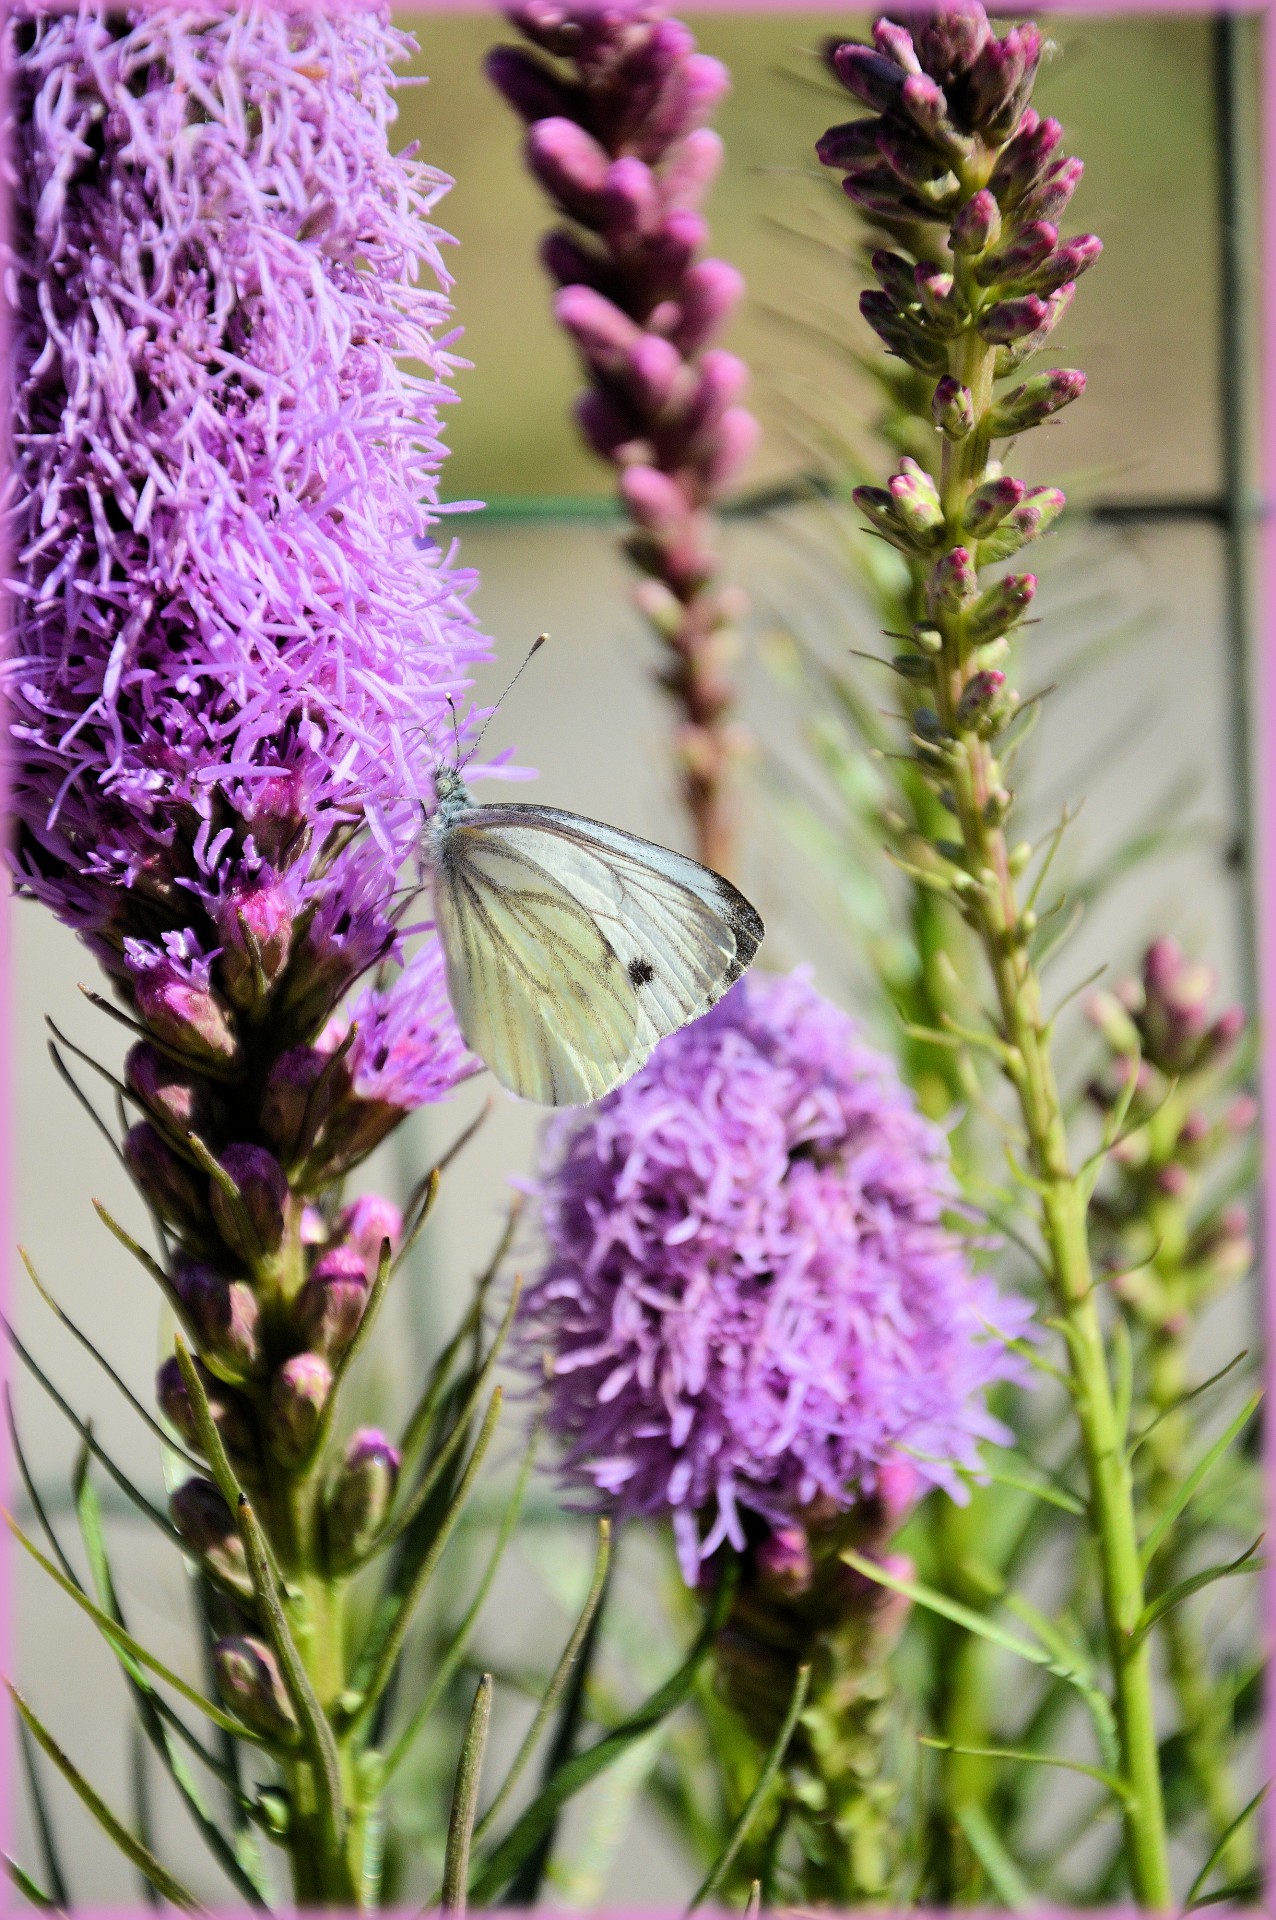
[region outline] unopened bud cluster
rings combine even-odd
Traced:
[[[679,748],[690,787],[709,791],[721,777],[732,740],[722,721],[732,703],[730,626],[744,609],[740,596],[720,587],[710,510],[737,481],[757,444],[758,425],[741,401],[749,376],[742,360],[714,344],[742,296],[743,278],[728,262],[703,256],[709,229],[700,208],[722,162],[722,141],[706,123],[730,85],[722,63],[698,52],[692,32],[651,0],[618,0],[608,7],[530,0],[506,12],[531,47],[500,46],[487,59],[488,76],[527,124],[526,163],[564,220],[543,242],[542,259],[557,287],[554,314],[577,348],[589,382],[577,406],[578,424],[592,448],[619,471],[621,495],[635,528],[628,551],[648,577],[638,592],[638,603],[671,651],[664,679],[685,710]]]
[[[1253,1098],[1236,1084],[1235,1056],[1246,1022],[1240,1006],[1215,1007],[1217,981],[1210,967],[1186,959],[1172,939],[1160,938],[1147,949],[1140,975],[1092,997],[1086,1012],[1107,1048],[1107,1058],[1088,1088],[1091,1102],[1117,1130],[1109,1157],[1112,1176],[1098,1189],[1093,1206],[1112,1286],[1131,1312],[1154,1329],[1180,1334],[1204,1300],[1246,1273],[1254,1257],[1246,1208],[1214,1193],[1221,1163],[1250,1135],[1258,1112]]]

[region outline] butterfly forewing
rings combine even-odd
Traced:
[[[574,1104],[595,1099],[624,1076],[638,1046],[638,1011],[627,974],[605,936],[567,890],[520,848],[504,845],[481,825],[462,822],[449,830],[435,884],[435,910],[445,955],[449,994],[465,1039],[510,1090],[545,1105]]]
[[[448,964],[449,990],[467,1040],[511,1090],[547,1104],[565,1104],[597,1097],[641,1066],[659,1039],[703,1013],[748,966],[764,931],[758,914],[730,884],[692,860],[611,827],[547,807],[499,806],[467,807],[441,835],[435,905]]]

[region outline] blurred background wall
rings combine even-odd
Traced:
[[[1167,929],[1218,966],[1230,993],[1245,977],[1237,870],[1225,858],[1238,841],[1223,542],[1215,515],[1223,473],[1218,384],[1220,279],[1212,23],[1205,15],[1052,19],[1056,50],[1037,92],[1087,164],[1072,223],[1103,235],[1106,251],[1052,343],[1052,362],[1088,370],[1088,396],[1052,433],[1033,436],[1016,468],[1065,486],[1076,512],[1042,552],[1040,621],[1027,643],[1031,685],[1062,684],[1047,706],[1027,770],[1028,830],[1046,827],[1070,791],[1088,797],[1069,857],[1089,871],[1142,827],[1174,820],[1176,843],[1091,914],[1058,965],[1061,990],[1103,965],[1129,966],[1150,933]],[[459,379],[445,497],[491,503],[448,523],[482,580],[474,605],[498,652],[479,694],[501,686],[538,630],[553,636],[488,736],[539,772],[536,796],[673,844],[684,844],[650,639],[628,603],[629,576],[608,511],[609,479],[580,448],[569,421],[577,375],[535,258],[546,207],[519,167],[520,130],[481,77],[481,56],[503,33],[495,13],[409,14],[429,85],[404,90],[400,133],[457,180],[439,215],[461,244],[450,256],[469,370]],[[851,212],[812,160],[812,141],[848,108],[812,54],[827,33],[860,34],[867,16],[789,12],[691,15],[702,45],[732,67],[736,86],[719,119],[729,157],[710,209],[714,249],[745,270],[750,294],[727,343],[750,360],[765,437],[745,492],[796,481],[813,466],[812,423],[834,425],[862,447],[872,397],[855,363],[872,338],[857,316]],[[789,834],[796,799],[824,806],[803,742],[809,717],[790,689],[791,634],[835,663],[877,638],[839,563],[846,522],[812,500],[732,518],[724,534],[730,569],[753,601],[740,677],[759,749],[748,781],[743,882],[768,921],[771,966],[810,962],[823,989],[855,1007],[862,975],[845,910],[855,874],[833,875]],[[139,1211],[109,1150],[58,1082],[45,1052],[44,1015],[112,1063],[123,1049],[75,990],[93,964],[44,912],[25,902],[12,909],[16,1043],[12,1172],[19,1235],[54,1291],[145,1400],[158,1347],[155,1299],[144,1278],[94,1220],[91,1194],[136,1226]],[[484,1129],[450,1176],[410,1285],[394,1303],[401,1335],[365,1379],[366,1416],[387,1413],[440,1343],[499,1229],[512,1186],[533,1165],[538,1114],[499,1094]],[[27,1566],[16,1568],[16,1668],[50,1724],[119,1807],[128,1805],[127,1704],[118,1671],[85,1622]],[[586,1570],[588,1540],[550,1518],[490,1603],[479,1645],[511,1665],[532,1665],[557,1643]],[[20,1330],[144,1489],[163,1500],[156,1450],[85,1357],[60,1336],[23,1276],[10,1290]],[[191,1672],[181,1565],[107,1490],[122,1600],[134,1630]],[[573,1892],[631,1906],[676,1900],[682,1881],[661,1829],[612,1786],[619,1848],[603,1880]],[[480,1082],[403,1130],[360,1182],[401,1192],[488,1097]],[[97,1906],[138,1900],[137,1882],[58,1786],[52,1787],[81,1898]],[[13,1379],[24,1443],[53,1512],[63,1511],[75,1437],[38,1388]],[[156,1814],[167,1855],[211,1902],[224,1894],[181,1814],[161,1803]],[[666,1580],[664,1563],[633,1549],[620,1604],[641,1621],[644,1584]],[[1255,144],[1250,100],[1239,127],[1248,169]],[[17,1807],[16,1849],[31,1853],[27,1810]]]

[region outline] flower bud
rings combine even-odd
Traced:
[[[1062,125],[1052,118],[1043,119],[1030,107],[1025,113],[1015,134],[1002,150],[987,184],[1005,211],[1012,212],[1043,177],[1062,138]]]
[[[838,79],[854,97],[877,112],[886,112],[900,101],[906,76],[894,61],[866,46],[853,42],[836,45],[831,54],[831,65]]]
[[[1043,345],[1069,306],[1075,293],[1075,284],[1070,282],[1050,296],[1045,302],[1046,316],[1038,328],[1009,344],[999,347],[995,358],[994,373],[996,378],[1001,378],[1012,372]],[[1008,302],[1001,305],[1015,306]]]
[[[1046,302],[1034,294],[997,302],[983,311],[976,320],[976,328],[983,339],[994,344],[1005,344],[1021,340],[1040,331],[1047,323],[1049,312]]]
[[[958,547],[940,557],[932,570],[928,586],[928,597],[934,615],[962,613],[971,603],[977,591],[978,583],[971,555],[965,547]]]
[[[242,1600],[253,1601],[254,1591],[244,1546],[227,1503],[214,1483],[204,1478],[193,1477],[182,1484],[171,1496],[169,1506],[173,1523],[193,1553],[215,1579]]]
[[[331,1064],[330,1056],[310,1047],[296,1047],[281,1053],[271,1065],[264,1087],[259,1116],[260,1128],[268,1141],[286,1161],[307,1148],[311,1141],[300,1138],[304,1124],[311,1139],[317,1137],[336,1099],[349,1091],[349,1078],[342,1063],[328,1073],[322,1089],[318,1084]]]
[[[998,669],[982,669],[970,677],[958,703],[955,718],[959,729],[977,732],[981,738],[992,739],[1009,721],[1018,705],[1018,695],[1006,688],[1006,675]]]
[[[852,498],[875,531],[905,553],[916,553],[917,543],[903,525],[896,512],[891,494],[884,489],[864,486],[853,489]]]
[[[730,407],[721,420],[715,437],[716,443],[703,463],[702,474],[706,493],[711,500],[724,494],[746,468],[759,442],[761,429],[756,419],[745,407]]]
[[[215,1377],[197,1358],[195,1365],[206,1395],[214,1425],[240,1478],[253,1477],[257,1454],[251,1411],[244,1398]],[[165,1362],[157,1374],[156,1397],[162,1412],[182,1438],[193,1448],[199,1448],[200,1442],[193,1407],[179,1363],[175,1356]]]
[[[991,146],[1006,140],[1015,130],[1029,96],[1044,43],[1040,32],[1032,23],[1012,28],[999,40],[990,34],[964,81],[964,103],[966,114]]]
[[[484,68],[487,76],[514,109],[529,123],[553,117],[575,118],[581,106],[579,90],[558,78],[537,58],[518,47],[498,46],[485,57]]]
[[[598,225],[604,217],[610,160],[604,148],[577,122],[564,116],[539,120],[528,129],[526,153],[528,168],[563,211],[589,226]]]
[[[960,191],[958,177],[943,161],[938,160],[933,145],[921,135],[887,122],[879,122],[876,131],[876,148],[896,178],[925,201],[932,209],[941,210],[951,206]]]
[[[954,294],[954,280],[951,274],[942,273],[926,264],[918,266],[914,276],[916,288],[926,315],[933,327],[946,336],[956,333],[964,322],[966,311],[964,306]]]
[[[907,73],[915,75],[922,71],[910,32],[901,24],[883,17],[875,22],[872,29],[873,38],[878,50],[884,57],[891,59]]]
[[[857,207],[880,221],[900,222],[932,219],[936,217],[934,210],[921,195],[903,184],[893,170],[884,164],[858,167],[847,173],[842,182],[842,190]]]
[[[949,116],[948,101],[941,87],[928,75],[909,75],[904,81],[900,97],[900,106],[909,119],[930,139],[945,152],[958,157],[967,156],[972,148],[969,138],[958,131]]]
[[[691,132],[670,154],[662,170],[662,189],[665,205],[672,211],[685,211],[699,206],[720,170],[724,154],[724,144],[720,136],[710,128],[700,128]]]
[[[837,125],[827,130],[816,143],[816,154],[821,163],[831,168],[845,170],[874,161],[878,155],[876,136],[879,123],[870,119],[861,119],[856,121]]]
[[[1057,224],[1070,203],[1084,173],[1084,162],[1077,158],[1068,158],[1059,162],[1024,199],[1019,210],[1021,218],[1049,220]]]
[[[978,0],[948,0],[947,4],[930,14],[919,15],[912,33],[918,59],[927,72],[944,85],[963,76],[974,63],[989,37],[990,29],[987,15]]]
[[[682,534],[692,511],[689,500],[676,480],[652,466],[636,465],[626,469],[621,477],[621,492],[628,510],[639,526],[660,540],[673,542]]]
[[[652,170],[636,155],[628,154],[613,161],[607,171],[604,193],[603,226],[612,244],[624,246],[652,234],[656,229],[662,209],[660,196]]]
[[[130,1049],[124,1064],[124,1082],[145,1106],[159,1128],[182,1143],[192,1130],[205,1138],[218,1124],[217,1103],[209,1082],[183,1069],[147,1042],[141,1040]]]
[[[294,1309],[294,1322],[307,1348],[332,1358],[341,1353],[350,1343],[360,1323],[368,1299],[369,1285],[364,1262],[354,1247],[337,1246],[322,1254],[298,1294]]]
[[[979,557],[981,566],[1005,559],[1048,530],[1066,505],[1065,495],[1057,488],[1038,488],[1030,490],[1023,500],[979,546]]]
[[[920,545],[930,544],[942,531],[944,518],[938,492],[933,479],[913,460],[907,456],[902,459],[900,472],[892,477],[888,484],[889,497],[900,520]]]
[[[894,307],[901,311],[917,305],[918,297],[916,278],[916,268],[902,256],[887,249],[878,249],[872,254],[870,264],[883,290],[888,296]]]
[[[682,355],[689,359],[720,330],[744,293],[744,279],[734,267],[721,260],[711,259],[698,262],[686,275],[679,291],[681,318],[670,336]]]
[[[932,401],[932,414],[936,427],[950,440],[959,441],[965,438],[973,428],[973,401],[971,393],[952,376],[946,374],[937,382]]]
[[[214,1179],[209,1180],[210,1207],[224,1241],[239,1257],[250,1263],[277,1250],[283,1238],[288,1190],[287,1179],[280,1164],[267,1149],[248,1143],[233,1143],[222,1152],[219,1162],[239,1190],[239,1203]]]
[[[947,367],[947,351],[941,342],[927,339],[916,324],[906,320],[886,294],[875,289],[866,289],[859,297],[860,312],[891,351],[922,372],[938,373]]]
[[[231,1004],[242,1010],[256,1010],[262,1007],[288,965],[294,920],[294,904],[280,881],[273,879],[253,886],[233,889],[221,904],[216,918],[222,947],[218,973]]]
[[[612,301],[588,286],[567,286],[554,297],[553,308],[556,320],[573,339],[589,366],[609,378],[623,380],[628,371],[630,356],[642,332]]]
[[[216,1641],[213,1650],[213,1663],[220,1692],[227,1705],[251,1728],[279,1744],[294,1745],[300,1736],[295,1712],[286,1693],[273,1652],[263,1642],[248,1636],[229,1636]]]
[[[982,285],[990,286],[1000,281],[1016,281],[1036,267],[1052,253],[1058,242],[1057,228],[1048,222],[1036,221],[1021,227],[1008,244],[984,256],[975,269],[976,278]]]
[[[1081,396],[1085,389],[1086,377],[1080,370],[1054,369],[1032,377],[1003,396],[991,409],[985,422],[991,437],[1004,437],[1024,431],[1036,426]]]
[[[1001,232],[1001,215],[994,196],[986,189],[981,189],[960,209],[953,221],[950,233],[950,244],[954,252],[969,256],[981,254],[987,248],[996,244]]]
[[[393,1251],[397,1250],[401,1242],[403,1225],[402,1213],[394,1203],[376,1194],[359,1196],[338,1218],[336,1231],[340,1238],[358,1253],[369,1281],[375,1276],[380,1260],[383,1243],[389,1239]]]
[[[284,1465],[298,1467],[304,1462],[314,1443],[333,1382],[332,1369],[319,1354],[301,1353],[288,1360],[277,1370],[271,1383],[269,1437],[271,1448]]]
[[[1069,282],[1074,282],[1098,260],[1103,250],[1102,242],[1095,234],[1077,236],[1055,251],[1034,270],[1022,278],[1020,284],[1040,295],[1050,294]]]
[[[797,1600],[810,1591],[815,1575],[814,1561],[806,1531],[796,1526],[784,1526],[770,1532],[755,1550],[752,1557],[759,1585],[769,1594],[773,1594],[784,1600]]]
[[[1035,594],[1036,588],[1035,576],[1029,575],[1007,575],[983,593],[967,616],[966,635],[969,644],[978,646],[1000,637],[1022,619]]]
[[[182,1231],[203,1237],[209,1229],[206,1180],[203,1175],[169,1147],[158,1131],[147,1122],[139,1122],[123,1137],[122,1152],[127,1168],[145,1199],[161,1219]]]
[[[251,1286],[242,1280],[231,1280],[208,1264],[179,1261],[173,1276],[173,1285],[199,1343],[201,1356],[215,1372],[233,1381],[259,1374],[263,1368],[259,1302]]]
[[[963,514],[963,530],[977,538],[983,538],[1002,522],[1013,509],[1018,506],[1025,492],[1023,483],[1008,475],[1003,475],[983,483],[973,490],[967,501]]]
[[[390,1512],[401,1462],[400,1454],[383,1433],[374,1428],[360,1428],[353,1434],[347,1446],[342,1466],[328,1497],[326,1529],[330,1565],[339,1572],[355,1564],[369,1548]]]
[[[140,1017],[159,1039],[190,1060],[222,1068],[232,1067],[238,1059],[239,1050],[229,1012],[212,989],[192,982],[173,962],[157,958],[133,974],[134,999]]]

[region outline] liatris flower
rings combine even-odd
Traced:
[[[743,1549],[747,1513],[778,1529],[801,1523],[807,1509],[837,1512],[876,1492],[883,1470],[905,1452],[926,1480],[962,1494],[956,1468],[976,1466],[976,1442],[1001,1431],[982,1403],[983,1389],[1010,1370],[1002,1335],[1018,1329],[1026,1310],[970,1271],[963,1248],[943,1219],[955,1196],[941,1133],[919,1117],[893,1070],[801,973],[783,979],[748,977],[703,1021],[662,1043],[642,1073],[585,1113],[563,1116],[548,1131],[541,1192],[547,1261],[525,1307],[527,1349],[551,1354],[550,1423],[566,1443],[566,1476],[624,1514],[671,1514],[686,1580],[724,1540]]]
[[[740,402],[748,372],[739,358],[713,345],[742,293],[742,277],[722,260],[701,257],[708,230],[699,208],[721,162],[722,142],[705,123],[730,84],[722,64],[698,52],[691,32],[652,0],[530,0],[507,8],[508,17],[538,51],[499,46],[488,58],[488,75],[527,123],[527,164],[568,224],[550,233],[542,249],[545,265],[559,288],[554,311],[579,351],[590,383],[577,408],[581,428],[596,452],[619,470],[622,498],[637,528],[628,550],[648,577],[637,598],[671,653],[663,678],[684,712],[678,747],[701,859],[722,871],[733,866],[730,812],[724,784],[732,748],[729,624],[744,610],[742,598],[722,585],[709,512],[739,477],[757,441],[757,424]]]

